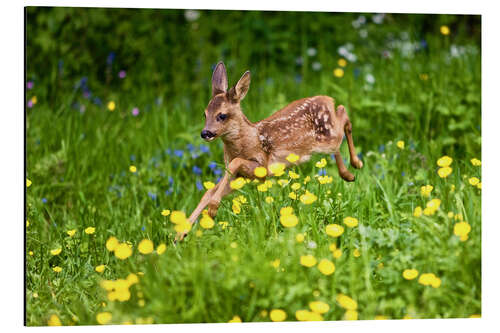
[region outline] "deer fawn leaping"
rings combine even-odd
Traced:
[[[190,223],[195,222],[207,205],[209,216],[214,217],[223,197],[231,192],[230,181],[238,176],[255,178],[254,169],[260,165],[268,169],[268,175],[273,175],[268,167],[274,163],[290,164],[286,158],[291,152],[301,157],[297,164],[307,161],[312,153],[334,153],[339,174],[345,181],[354,181],[354,175],[349,172],[343,162],[339,150],[345,133],[349,147],[351,165],[356,168],[361,168],[363,164],[356,154],[352,137],[352,126],[344,107],[340,104],[335,111],[334,99],[327,96],[316,96],[297,100],[265,119],[252,124],[242,112],[240,103],[247,93],[250,85],[250,71],[245,72],[235,86],[228,90],[227,72],[223,63],[219,62],[212,75],[212,98],[204,112],[206,119],[205,126],[200,136],[208,142],[220,137],[224,143],[225,175],[216,186],[206,191],[198,205],[189,218]],[[184,235],[179,235],[181,240]]]

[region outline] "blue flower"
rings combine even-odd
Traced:
[[[201,182],[202,181],[197,180],[196,182],[196,186],[199,191],[203,190],[203,186]]]
[[[215,170],[213,169],[217,168],[217,163],[213,161],[209,163],[208,166],[211,170]]]
[[[385,151],[385,145],[383,144],[381,144],[378,149],[381,153]]]
[[[355,78],[359,77],[361,73],[361,70],[359,68],[355,68],[353,72]]]
[[[202,173],[202,169],[195,165],[194,167],[193,165],[192,172],[197,175],[201,175]]]
[[[171,194],[173,191],[173,189],[171,188],[165,191],[165,195],[167,195],[167,196]]]
[[[182,157],[184,152],[182,151],[184,150],[174,150],[174,155],[178,157]]]
[[[204,145],[200,145],[199,148],[202,153],[206,153],[210,152],[210,150],[208,146]]]
[[[46,198],[42,198],[42,203],[44,203],[44,205],[47,201],[47,199]]]
[[[108,56],[106,62],[107,60],[107,64],[110,65],[112,64],[115,58],[115,52],[111,51]]]
[[[157,196],[155,193],[149,192],[148,191],[148,195],[152,200],[156,200]]]
[[[143,231],[145,231],[145,227],[143,225],[141,229]]]
[[[169,148],[165,150],[165,152],[167,155],[171,155],[172,152],[170,148]]]
[[[94,96],[93,101],[95,104],[100,106],[101,104],[102,106],[102,102],[100,98],[99,97],[95,97]]]
[[[324,169],[320,169],[318,173],[319,176],[322,176],[326,174],[326,170]]]
[[[130,159],[131,161],[135,161],[136,159],[136,157],[133,153],[131,156],[130,154]]]
[[[222,170],[220,169],[214,169],[213,172],[215,175],[221,175],[222,174]]]
[[[173,179],[170,175],[168,178],[169,184],[173,184]]]
[[[403,171],[401,174],[402,178],[403,177],[405,176],[405,172]]]
[[[187,147],[188,151],[193,152],[195,148],[194,145],[193,145],[189,143],[188,145],[187,143]]]
[[[302,76],[298,74],[294,77],[296,83],[300,83],[302,80]]]

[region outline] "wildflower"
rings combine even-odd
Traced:
[[[433,215],[439,208],[441,201],[440,199],[432,199],[427,203],[426,207],[423,211],[423,214],[427,216]]]
[[[136,166],[132,165],[129,167],[129,171],[132,173],[136,173],[137,171],[137,170]]]
[[[422,208],[419,206],[417,206],[414,211],[413,214],[414,217],[420,217],[422,214]]]
[[[29,220],[26,220],[26,228],[28,228],[30,224]]]
[[[481,162],[480,160],[476,158],[472,158],[470,161],[473,166],[481,166]]]
[[[210,229],[214,227],[214,220],[208,215],[203,215],[203,216],[200,221],[200,225],[205,229]]]
[[[293,153],[290,153],[286,158],[290,163],[294,163],[298,161],[300,157],[297,155]]]
[[[95,271],[99,273],[102,273],[104,270],[106,266],[107,265],[102,265],[104,264],[100,265],[99,265],[95,267]]]
[[[463,222],[456,223],[454,227],[454,234],[459,237],[461,241],[464,241],[468,239],[468,235],[471,230],[471,225],[466,222],[463,221]]]
[[[226,221],[222,221],[218,222],[219,226],[220,224],[223,231],[228,225],[228,222]]]
[[[29,251],[28,253],[31,257],[32,255],[33,257],[34,253],[33,251]]]
[[[289,207],[282,207],[280,210],[280,215],[292,215],[294,214],[293,209],[294,208],[287,206]]]
[[[333,243],[329,245],[329,250],[333,252],[337,249],[337,247],[335,243]]]
[[[138,116],[140,112],[138,108],[136,107],[134,107],[131,112],[134,117]]]
[[[99,324],[104,325],[110,322],[112,318],[112,314],[109,312],[101,312],[96,315],[96,319]]]
[[[333,182],[333,177],[329,176],[325,176],[327,175],[323,176],[318,176],[317,179],[320,184],[329,184]]]
[[[195,236],[199,238],[202,237],[203,233],[203,231],[201,230],[197,230],[195,234]]]
[[[51,315],[47,323],[49,327],[50,326],[62,326],[62,324],[58,316],[54,314],[52,315]]]
[[[269,170],[274,176],[278,177],[284,174],[285,164],[281,163],[274,163],[269,166]]]
[[[291,185],[291,189],[295,191],[299,189],[300,189],[301,185],[300,183],[294,183]]]
[[[215,187],[215,184],[214,183],[210,181],[207,181],[203,183],[203,186],[208,190],[213,189],[211,188]]]
[[[175,224],[180,224],[185,222],[186,220],[186,216],[184,212],[180,211],[173,211],[170,216],[170,221]]]
[[[265,202],[268,203],[272,203],[274,201],[273,197],[269,196],[265,198]]]
[[[353,252],[353,256],[356,257],[356,258],[361,256],[361,251],[360,253],[359,249],[355,249]]]
[[[330,307],[328,304],[321,301],[314,301],[309,303],[309,306],[311,310],[312,311],[319,314],[323,314],[329,311]]]
[[[241,323],[242,321],[240,317],[236,315],[232,317],[232,319],[227,322],[230,323]]]
[[[67,236],[73,237],[75,235],[76,231],[76,229],[71,229],[73,230],[68,230],[66,233],[69,235]]]
[[[240,177],[239,177],[234,180],[230,182],[230,186],[231,188],[236,190],[240,189],[244,186],[246,182],[244,178]]]
[[[113,252],[115,249],[119,244],[119,243],[118,239],[113,236],[112,236],[107,240],[106,245],[106,247],[108,251]]]
[[[162,209],[161,215],[164,216],[169,216],[171,212],[169,211],[171,210],[165,209],[163,211]]]
[[[306,190],[306,193],[300,196],[300,201],[304,204],[310,204],[316,201],[317,200],[317,196],[310,192]]]
[[[56,248],[58,249],[54,249],[49,252],[54,256],[58,255],[60,254],[62,250],[61,248]]]
[[[344,58],[340,58],[337,62],[340,67],[346,67],[347,63],[347,62]]]
[[[341,257],[342,255],[342,251],[341,249],[337,249],[333,251],[332,254],[335,259],[337,259]]]
[[[125,243],[119,243],[114,249],[114,253],[117,258],[123,260],[131,256],[133,251],[132,248],[132,247]]]
[[[472,177],[468,179],[469,183],[470,184],[472,185],[475,186],[479,183],[479,179],[476,177]]]
[[[156,250],[157,254],[159,255],[163,254],[166,250],[166,245],[163,243],[159,245]]]
[[[345,217],[343,221],[344,224],[351,228],[356,227],[358,224],[358,220],[356,218],[352,217]]]
[[[115,110],[116,106],[115,102],[113,101],[109,101],[111,102],[108,102],[107,106],[108,110],[112,112],[113,111]]]
[[[91,235],[89,234],[94,234],[95,232],[95,227],[87,227],[84,231],[85,233]]]
[[[433,186],[431,185],[426,185],[421,187],[421,195],[425,197],[429,197],[433,189]]]
[[[443,168],[444,167],[448,167],[452,164],[453,160],[451,157],[444,155],[446,156],[443,156],[437,160],[437,164],[438,166]]]
[[[32,183],[32,181],[28,179],[26,179],[26,187],[30,187]]]
[[[152,241],[148,239],[143,239],[138,245],[138,251],[143,254],[147,254],[151,253],[154,249],[154,245]]]
[[[473,314],[468,317],[470,318],[481,318],[481,314]]]
[[[343,294],[338,294],[336,297],[336,301],[338,302],[340,306],[347,310],[356,310],[357,308],[357,302],[348,296]]]
[[[291,214],[292,215],[283,215],[280,217],[280,221],[283,226],[286,227],[293,227],[297,225],[298,223],[298,219],[295,215]]]
[[[311,179],[311,177],[310,176],[306,176],[304,179],[304,184],[307,184]]]
[[[276,259],[273,261],[271,261],[271,266],[272,266],[277,269],[280,265],[280,259]]]
[[[290,192],[289,194],[289,198],[293,200],[296,200],[297,198],[297,196],[295,192]]]
[[[192,227],[192,224],[187,220],[183,221],[185,222],[175,225],[174,230],[179,233],[186,233],[190,231]]]
[[[355,310],[347,310],[344,316],[345,320],[357,320],[358,318],[358,312]]]
[[[33,105],[37,104],[37,96],[33,96],[31,99],[31,101]]]
[[[305,310],[297,310],[295,314],[298,321],[322,321],[323,319],[323,317],[319,314],[311,311]]]
[[[437,277],[436,276],[432,282],[431,281],[431,285],[433,288],[437,288],[440,287],[441,283],[441,279]]]
[[[323,259],[319,262],[318,267],[318,268],[322,274],[326,275],[330,275],[334,273],[335,269],[335,267],[334,263],[327,259]]]
[[[54,272],[58,273],[62,271],[62,268],[58,266],[56,266],[52,268]]]
[[[418,275],[418,270],[414,269],[405,269],[402,274],[403,277],[407,280],[411,280],[415,279]]]
[[[419,76],[420,80],[425,81],[427,81],[429,79],[429,75],[426,73],[423,73],[419,74]]]
[[[316,162],[315,166],[318,168],[324,168],[327,164],[327,162],[325,158],[322,158],[320,161]]]
[[[254,173],[256,177],[262,178],[266,176],[267,174],[267,169],[263,167],[258,167],[254,169]]]
[[[300,233],[298,234],[297,234],[295,238],[296,238],[296,240],[298,243],[302,243],[303,242],[305,237],[304,238],[304,234]]]
[[[399,142],[398,140],[396,144],[399,149],[404,149],[405,147],[405,142],[400,140]]]
[[[290,182],[284,179],[279,179],[278,182],[279,185],[283,187],[284,187]]]
[[[317,262],[316,258],[312,255],[305,255],[300,257],[300,264],[306,267],[311,267],[315,266]]]
[[[265,183],[263,183],[257,186],[257,190],[260,192],[267,192],[268,188]]]
[[[290,170],[288,173],[289,177],[293,179],[296,179],[300,178],[300,175],[296,173],[295,172]]]
[[[280,309],[274,309],[270,311],[270,319],[274,322],[280,322],[285,320],[287,316],[286,312]]]
[[[438,278],[432,273],[425,273],[420,275],[418,282],[423,285],[430,286],[428,285],[436,286],[433,288],[436,288],[440,286],[441,282],[442,281]]]
[[[332,237],[338,237],[343,234],[344,230],[344,227],[340,225],[336,224],[330,224],[326,226],[325,230],[326,234]]]
[[[482,182],[480,182],[477,184],[477,188],[481,190],[482,188]]]
[[[450,30],[448,26],[444,25],[443,24],[440,28],[440,30],[441,34],[445,35],[449,35],[450,34]]]
[[[232,210],[234,214],[239,214],[241,211],[241,207],[239,203],[235,202],[232,206]]]
[[[335,70],[334,68],[333,75],[338,78],[339,78],[343,77],[344,73],[344,70],[340,68],[336,68]]]

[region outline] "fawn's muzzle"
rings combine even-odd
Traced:
[[[209,139],[215,137],[216,135],[216,134],[212,132],[207,130],[203,130],[201,133],[201,138],[205,139]]]

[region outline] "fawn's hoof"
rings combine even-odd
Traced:
[[[355,160],[353,160],[351,164],[352,164],[353,167],[357,169],[361,169],[363,166],[363,162],[359,159]]]
[[[346,170],[345,172],[341,172],[340,174],[341,178],[345,180],[345,181],[352,182],[355,180],[355,176],[353,174]]]
[[[178,232],[176,235],[175,240],[174,238],[174,243],[176,243],[182,241],[187,234],[186,232]]]
[[[217,202],[213,201],[208,204],[208,213],[210,217],[214,218],[216,216],[220,203],[221,202]]]

